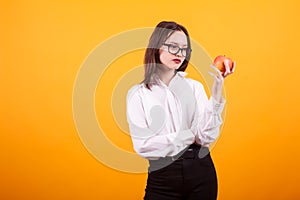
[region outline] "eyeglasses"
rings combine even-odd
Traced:
[[[163,45],[168,47],[168,51],[169,53],[174,55],[178,54],[179,51],[181,51],[181,54],[185,57],[191,53],[192,49],[188,48],[180,48],[179,46],[172,44],[168,44],[164,43]]]

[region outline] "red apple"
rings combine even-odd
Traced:
[[[220,55],[215,58],[213,63],[215,67],[216,66],[222,73],[223,76],[226,70],[224,63],[224,62],[228,62],[230,68],[230,72],[231,71],[233,67],[233,63],[232,59],[229,58],[224,55]]]

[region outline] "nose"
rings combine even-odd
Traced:
[[[183,56],[182,50],[179,50],[175,55],[178,57],[183,57],[184,55]]]

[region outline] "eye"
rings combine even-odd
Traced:
[[[174,50],[177,50],[179,47],[175,45],[170,45],[170,48]]]

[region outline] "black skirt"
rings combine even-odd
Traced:
[[[217,192],[218,188],[216,171],[208,148],[193,144],[187,148],[176,156],[161,158],[158,160],[149,160],[149,167],[147,183],[144,200],[213,200],[217,200]]]

